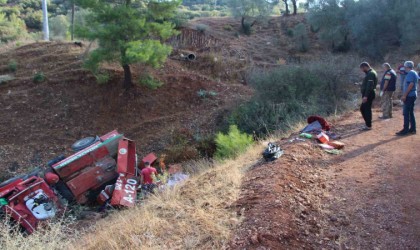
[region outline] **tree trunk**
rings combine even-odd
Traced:
[[[130,65],[126,64],[124,66],[123,64],[124,73],[124,77],[123,88],[127,90],[131,88],[132,86],[132,76],[131,72]]]
[[[74,23],[75,19],[74,21],[75,13],[75,5],[74,0],[73,0],[72,4],[71,17],[71,41],[75,40],[74,39]]]
[[[293,15],[296,15],[297,13],[297,0],[292,0],[293,8]]]
[[[288,0],[283,0],[283,1],[285,5],[285,15],[289,15],[290,11],[289,10]]]
[[[241,25],[243,32],[245,29],[245,17],[242,17],[241,20]]]

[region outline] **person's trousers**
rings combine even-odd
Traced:
[[[416,131],[416,122],[414,113],[414,109],[416,98],[417,97],[407,97],[403,107],[404,121],[404,130],[405,132],[412,131]]]
[[[385,91],[381,99],[382,102],[382,106],[383,118],[392,118],[392,110],[393,106],[392,102],[393,100],[393,96],[394,92],[392,91]]]
[[[367,127],[371,128],[372,126],[372,105],[373,101],[375,98],[375,94],[373,91],[368,97],[367,102],[361,104],[360,110],[364,120]]]
[[[406,75],[400,75],[400,88],[401,92],[403,92],[405,81]]]

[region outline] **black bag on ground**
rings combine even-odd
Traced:
[[[269,143],[267,148],[265,150],[264,149],[263,156],[266,161],[273,161],[281,157],[284,153],[278,145],[271,143]]]

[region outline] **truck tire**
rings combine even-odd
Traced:
[[[69,204],[73,203],[75,201],[75,197],[74,196],[70,190],[63,181],[60,180],[54,187],[60,196],[61,196],[68,201]]]
[[[96,137],[88,137],[81,139],[75,142],[71,147],[74,152],[76,152],[86,148],[95,143],[100,138]]]
[[[55,164],[65,159],[66,157],[63,155],[59,155],[61,156],[58,156],[51,160],[47,162],[47,166],[50,167],[51,167]]]

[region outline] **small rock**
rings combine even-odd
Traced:
[[[251,241],[253,245],[254,243],[254,245],[259,243],[258,234],[253,234],[255,235],[251,236]]]

